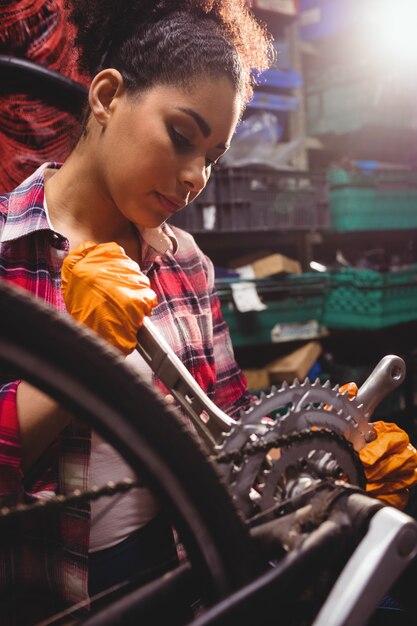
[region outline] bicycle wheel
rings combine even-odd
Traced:
[[[261,570],[258,556],[242,518],[234,506],[230,494],[197,439],[184,429],[178,413],[162,401],[162,395],[125,364],[122,356],[89,330],[76,324],[72,319],[53,310],[26,292],[4,283],[0,287],[0,364],[12,370],[14,379],[22,378],[44,391],[79,418],[86,421],[104,438],[112,444],[137,473],[146,476],[149,483],[160,495],[178,531],[205,601],[209,604],[249,581]]]

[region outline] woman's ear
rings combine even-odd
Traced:
[[[111,115],[115,101],[124,91],[124,83],[123,78],[119,71],[113,68],[106,68],[98,73],[93,79],[89,91],[89,104],[91,112],[97,121],[101,126],[105,127]]]

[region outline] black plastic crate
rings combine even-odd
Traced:
[[[209,180],[206,186],[200,195],[190,204],[169,219],[169,224],[182,228],[191,233],[195,233],[213,230],[218,230],[218,214],[216,208],[216,198],[215,179],[213,175]]]
[[[274,229],[281,230],[308,230],[314,228],[327,228],[329,224],[329,211],[327,185],[324,176],[313,175],[307,172],[279,171],[269,168],[245,168],[225,168],[216,172],[216,202],[218,217],[218,230],[226,231],[254,230],[258,231]]]

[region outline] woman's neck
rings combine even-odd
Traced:
[[[128,255],[138,261],[140,253],[140,243],[138,234],[133,226],[121,213],[104,191],[103,186],[93,168],[89,165],[88,159],[77,153],[77,148],[59,170],[46,170],[45,177],[45,192],[49,216],[53,228],[68,239],[71,249],[88,240],[103,243],[110,241],[115,241],[124,248]]]

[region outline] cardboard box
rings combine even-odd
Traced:
[[[301,264],[297,261],[280,254],[276,253],[256,259],[249,257],[242,257],[231,262],[229,266],[240,274],[242,278],[262,278],[282,273],[295,274],[302,274]]]
[[[295,378],[303,381],[321,353],[323,348],[320,343],[316,341],[310,341],[291,353],[268,364],[266,368],[269,374],[270,384],[280,383],[285,382],[292,383]]]
[[[257,369],[251,368],[253,369],[246,369],[242,370],[246,378],[247,382],[247,386],[249,391],[255,391],[266,388],[269,389],[270,383],[269,373],[266,368],[261,368]]]

